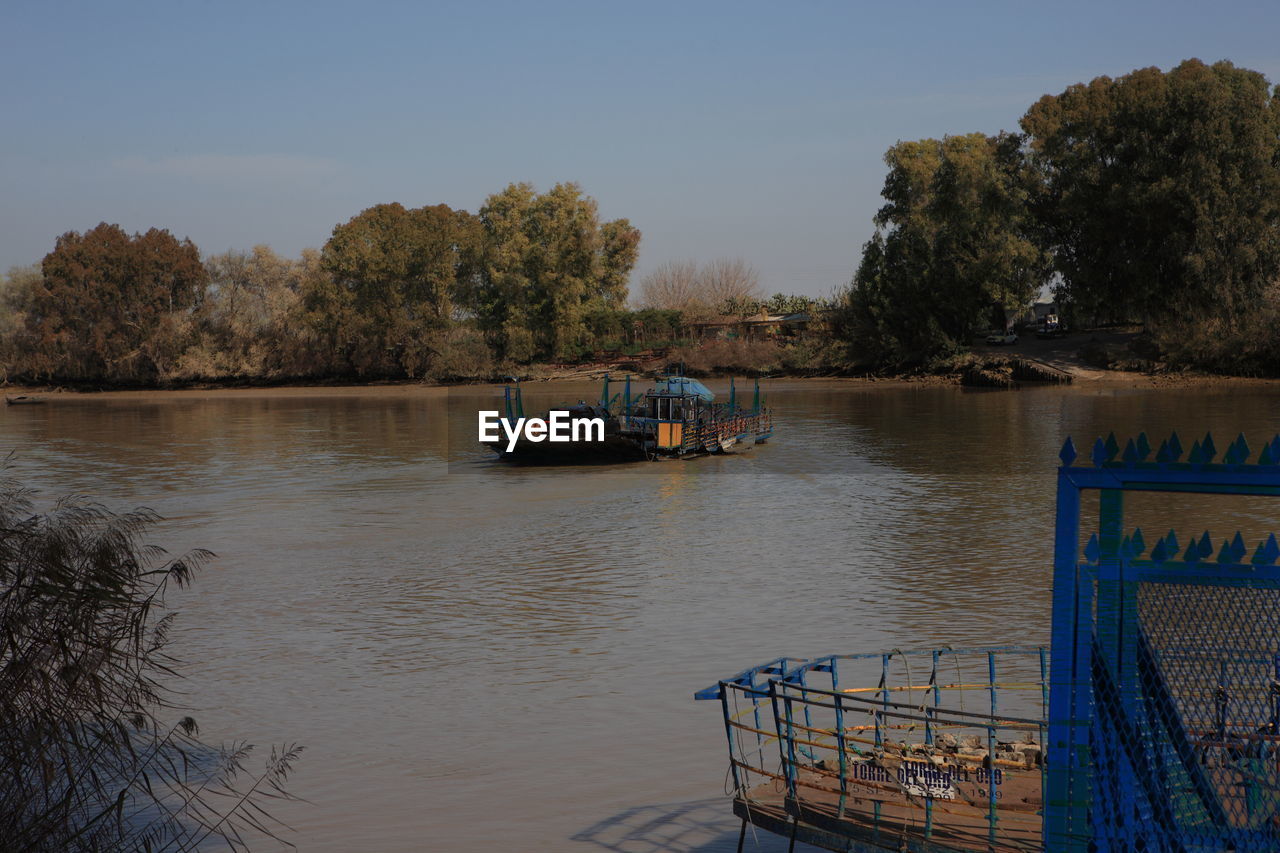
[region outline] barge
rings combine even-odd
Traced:
[[[580,402],[547,411],[542,417],[548,421],[553,414],[565,413],[569,419],[602,419],[603,435],[556,443],[520,435],[513,443],[503,439],[480,442],[495,452],[502,461],[525,464],[605,463],[686,458],[700,455],[741,453],[769,440],[774,432],[772,416],[763,399],[757,379],[749,407],[739,404],[736,381],[731,379],[729,399],[721,403],[701,381],[673,373],[658,378],[652,387],[633,398],[630,376],[625,377],[623,391],[612,395],[610,379],[606,375],[599,403]],[[510,422],[524,417],[522,391],[519,385],[504,387],[505,418]]]

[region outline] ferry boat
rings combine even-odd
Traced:
[[[714,393],[697,380],[674,373],[658,378],[652,388],[632,398],[630,375],[626,377],[623,392],[610,396],[610,379],[606,375],[600,401],[596,404],[582,402],[550,410],[544,417],[556,412],[567,412],[570,418],[601,418],[604,422],[603,440],[580,440],[565,442],[533,441],[522,435],[512,447],[505,438],[481,443],[495,451],[502,461],[532,464],[614,462],[684,458],[700,455],[744,452],[772,437],[773,423],[756,381],[750,407],[739,405],[736,384],[732,379],[728,402],[717,402]],[[524,416],[522,394],[518,385],[504,387],[506,418],[511,421]]]

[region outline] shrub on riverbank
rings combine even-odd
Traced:
[[[1280,377],[1280,282],[1269,287],[1256,310],[1234,316],[1220,314],[1201,319],[1168,321],[1157,327],[1151,337],[1168,366],[1173,369],[1194,369],[1230,375],[1268,377]]]
[[[62,499],[48,515],[32,514],[32,493],[8,481],[0,483],[0,840],[3,849],[39,851],[194,850],[207,841],[246,850],[240,834],[249,830],[271,835],[271,820],[261,808],[267,798],[286,796],[281,785],[299,751],[295,746],[273,751],[262,772],[245,774],[248,747],[213,748],[198,741],[196,722],[186,715],[173,722],[161,716],[175,710],[163,681],[175,675],[176,662],[167,649],[172,614],[160,615],[170,586],[184,586],[209,554],[200,550],[171,560],[140,538],[159,518],[147,509],[118,515],[80,499]]]
[[[759,375],[780,370],[782,362],[782,354],[778,345],[771,341],[735,340],[710,340],[697,345],[680,347],[671,351],[669,361],[683,364],[687,375],[704,376],[719,373],[735,373],[749,375]]]

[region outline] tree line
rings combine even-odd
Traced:
[[[1167,363],[1229,372],[1280,375],[1280,194],[1280,96],[1259,72],[1189,59],[1168,72],[1149,67],[1115,79],[1103,76],[1039,99],[1021,118],[1021,133],[969,134],[900,142],[887,151],[883,202],[850,284],[832,303],[780,294],[765,299],[756,271],[739,259],[673,262],[658,267],[639,284],[638,309],[629,306],[629,280],[638,256],[640,233],[627,219],[601,221],[596,202],[571,182],[541,192],[520,182],[488,197],[475,214],[441,204],[409,209],[397,203],[375,205],[336,227],[323,247],[289,260],[264,247],[201,258],[197,247],[160,229],[130,235],[114,224],[62,235],[38,268],[12,270],[0,284],[0,362],[9,381],[148,385],[227,380],[489,378],[536,361],[574,361],[592,352],[688,345],[692,326],[717,316],[821,310],[823,320],[805,343],[809,352],[776,361],[825,372],[900,369],[942,361],[1021,312],[1048,287],[1070,324],[1141,323],[1150,345]]]
[[[573,183],[559,184],[543,194],[521,182],[490,196],[476,214],[442,205],[407,208],[398,203],[375,205],[336,227],[321,251],[306,250],[298,260],[281,257],[265,246],[203,258],[194,244],[158,228],[132,235],[112,223],[62,235],[39,267],[11,270],[0,289],[0,347],[9,380],[145,385],[234,378],[463,378],[488,375],[495,363],[570,358],[639,322],[654,335],[671,334],[673,318],[661,312],[628,312],[626,284],[637,257],[641,233],[625,219],[601,221],[596,202]]]
[[[537,361],[573,361],[599,351],[637,351],[688,344],[692,323],[722,314],[807,310],[814,300],[780,294],[764,299],[755,270],[740,260],[664,264],[644,279],[637,309],[628,306],[630,273],[637,260],[640,232],[625,219],[601,221],[596,202],[573,183],[559,184],[543,194],[521,182],[490,196],[475,214],[441,204],[410,209],[398,203],[376,204],[336,227],[323,247],[286,259],[265,246],[202,257],[196,245],[159,228],[132,235],[112,223],[62,235],[38,267],[14,269],[0,283],[0,356],[8,381],[146,386],[215,381],[249,381],[413,379],[464,380],[496,377]]]
[[[841,304],[840,333],[854,361],[871,367],[916,364],[956,352],[982,331],[1025,309],[1043,288],[1050,286],[1061,313],[1078,325],[1118,322],[1142,323],[1152,344],[1169,363],[1240,373],[1280,374],[1280,345],[1274,331],[1280,316],[1280,95],[1260,73],[1222,62],[1211,65],[1189,59],[1166,73],[1151,67],[1114,79],[1104,76],[1039,99],[1021,119],[1021,133],[975,134],[897,143],[886,155],[887,173],[876,228]]]

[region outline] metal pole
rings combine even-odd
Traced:
[[[1092,703],[1091,688],[1092,585],[1078,576],[1080,491],[1063,468],[1058,475],[1052,619],[1052,650],[1050,661],[1049,736],[1043,836],[1047,850],[1080,851],[1087,849],[1087,823],[1090,797],[1088,729]]]

